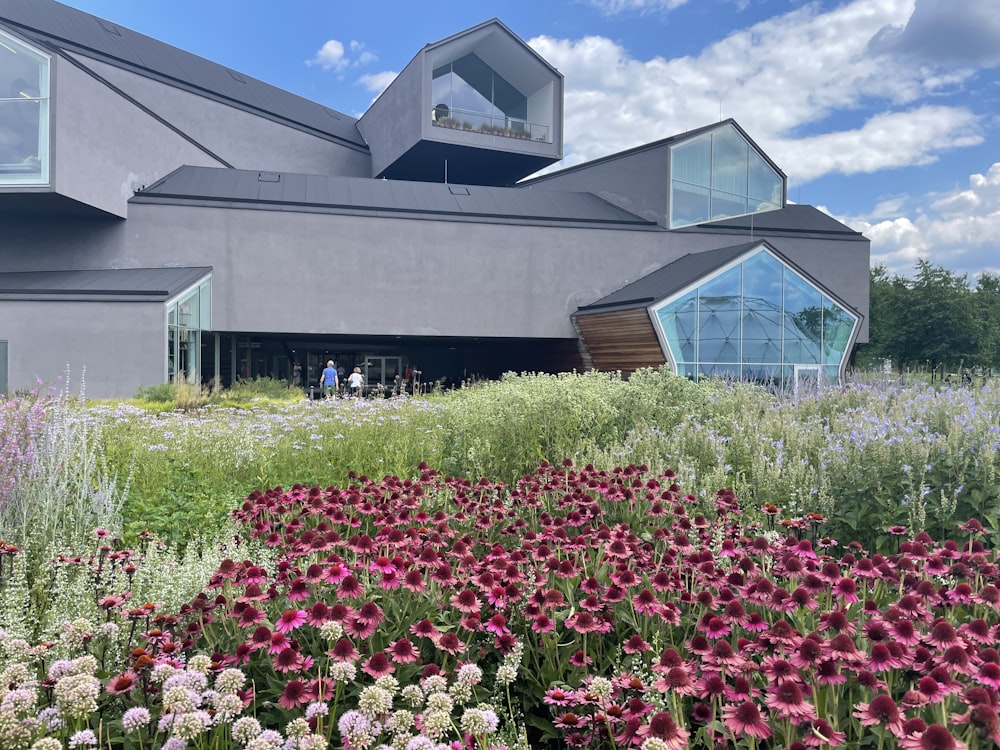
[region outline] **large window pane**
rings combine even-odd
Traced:
[[[749,147],[746,141],[733,128],[726,128],[713,133],[712,168],[712,180],[711,187],[715,190],[743,196],[747,195],[747,156]]]
[[[819,364],[821,360],[821,348],[823,329],[823,311],[822,294],[795,273],[785,268],[784,277],[784,310],[785,361],[801,364]]]
[[[0,32],[0,184],[44,184],[48,182],[48,163],[49,141],[48,130],[49,58],[10,36]]]
[[[674,228],[712,220],[720,220],[780,208],[783,201],[782,178],[750,145],[735,127],[727,125],[711,133],[671,147],[670,155],[671,201],[669,227]],[[707,206],[705,197],[711,200]]]
[[[823,340],[824,356],[824,362],[840,362],[844,356],[856,321],[855,317],[828,298],[823,299],[823,326],[824,336]]]
[[[676,181],[672,182],[671,193],[671,226],[683,226],[707,222],[710,217],[710,193],[708,189]]]
[[[677,363],[696,361],[697,306],[697,291],[692,291],[659,310],[658,317],[672,355]]]

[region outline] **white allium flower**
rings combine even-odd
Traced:
[[[401,696],[406,703],[412,707],[416,708],[423,704],[424,694],[423,690],[419,685],[411,684],[404,687],[401,692]]]
[[[260,723],[256,718],[250,717],[242,717],[233,724],[232,731],[232,736],[235,741],[241,744],[245,745],[260,734],[262,730]]]
[[[588,686],[588,691],[598,699],[602,701],[606,701],[610,699],[613,691],[613,684],[609,679],[595,675]]]
[[[456,679],[458,682],[467,683],[471,685],[476,685],[481,682],[483,675],[482,669],[478,665],[471,663],[465,663],[457,670]]]
[[[212,661],[208,655],[202,654],[197,654],[190,657],[187,664],[187,670],[206,674],[211,669]]]
[[[126,710],[122,718],[122,722],[123,728],[126,734],[130,734],[140,729],[148,726],[151,720],[151,716],[149,710],[143,707],[134,707]]]
[[[354,681],[357,671],[355,665],[349,662],[335,662],[330,664],[329,673],[331,678],[336,682],[349,683]]]
[[[321,637],[330,642],[338,642],[343,635],[343,625],[338,621],[329,621],[322,624],[319,629]]]
[[[215,680],[215,688],[221,693],[235,693],[241,690],[246,681],[246,676],[241,670],[234,668],[227,668],[218,675]]]
[[[435,692],[428,695],[426,701],[426,707],[428,711],[443,711],[450,714],[454,706],[454,702],[451,696],[444,692]]]

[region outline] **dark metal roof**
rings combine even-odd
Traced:
[[[43,45],[96,57],[103,61],[198,93],[301,128],[367,149],[357,129],[354,118],[114,23],[51,0],[0,0],[0,22],[27,39]]]
[[[0,273],[0,299],[63,301],[119,301],[162,302],[192,286],[211,272],[212,267],[167,267],[157,268],[39,271]]]
[[[816,208],[810,205],[790,204],[781,209],[696,225],[672,230],[678,232],[692,231],[702,233],[707,230],[746,235],[753,232],[764,234],[808,234],[817,236],[830,235],[838,235],[842,239],[850,237],[860,240],[866,240],[862,234]]]
[[[184,166],[132,197],[132,203],[167,203],[236,204],[242,207],[294,211],[316,211],[447,216],[450,220],[462,219],[494,221],[568,223],[591,225],[613,225],[659,229],[656,224],[621,209],[589,193],[523,189],[331,176]]]
[[[688,254],[666,265],[589,305],[581,306],[573,315],[590,314],[648,306],[677,292],[701,278],[763,244],[775,251],[767,242],[755,241],[708,251]]]
[[[592,160],[554,171],[522,181],[518,185],[527,186],[570,173],[585,170],[597,165],[627,157],[646,151],[671,145],[703,135],[713,130],[730,125],[735,128],[738,132],[767,163],[774,170],[784,179],[785,174],[755,142],[734,119],[730,118],[704,126]]]

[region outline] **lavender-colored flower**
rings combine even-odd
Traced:
[[[325,703],[316,701],[309,704],[306,708],[305,715],[306,719],[312,719],[321,716],[326,716],[329,712],[329,706]]]
[[[122,717],[122,725],[126,734],[130,734],[149,725],[151,718],[149,710],[143,707],[134,707],[127,710]]]
[[[71,735],[68,741],[68,745],[71,750],[75,748],[86,747],[92,747],[97,745],[97,738],[93,730],[86,729],[78,731]]]

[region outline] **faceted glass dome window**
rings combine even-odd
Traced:
[[[23,184],[47,184],[49,179],[49,89],[50,63],[49,56],[0,31],[0,185]]]
[[[761,248],[705,278],[696,287],[683,290],[654,307],[655,317],[667,346],[669,358],[678,374],[693,377],[722,376],[787,385],[803,377],[838,382],[859,317],[830,298],[765,248]]]
[[[674,228],[778,209],[783,205],[783,179],[731,124],[708,133],[671,147],[670,227]]]

